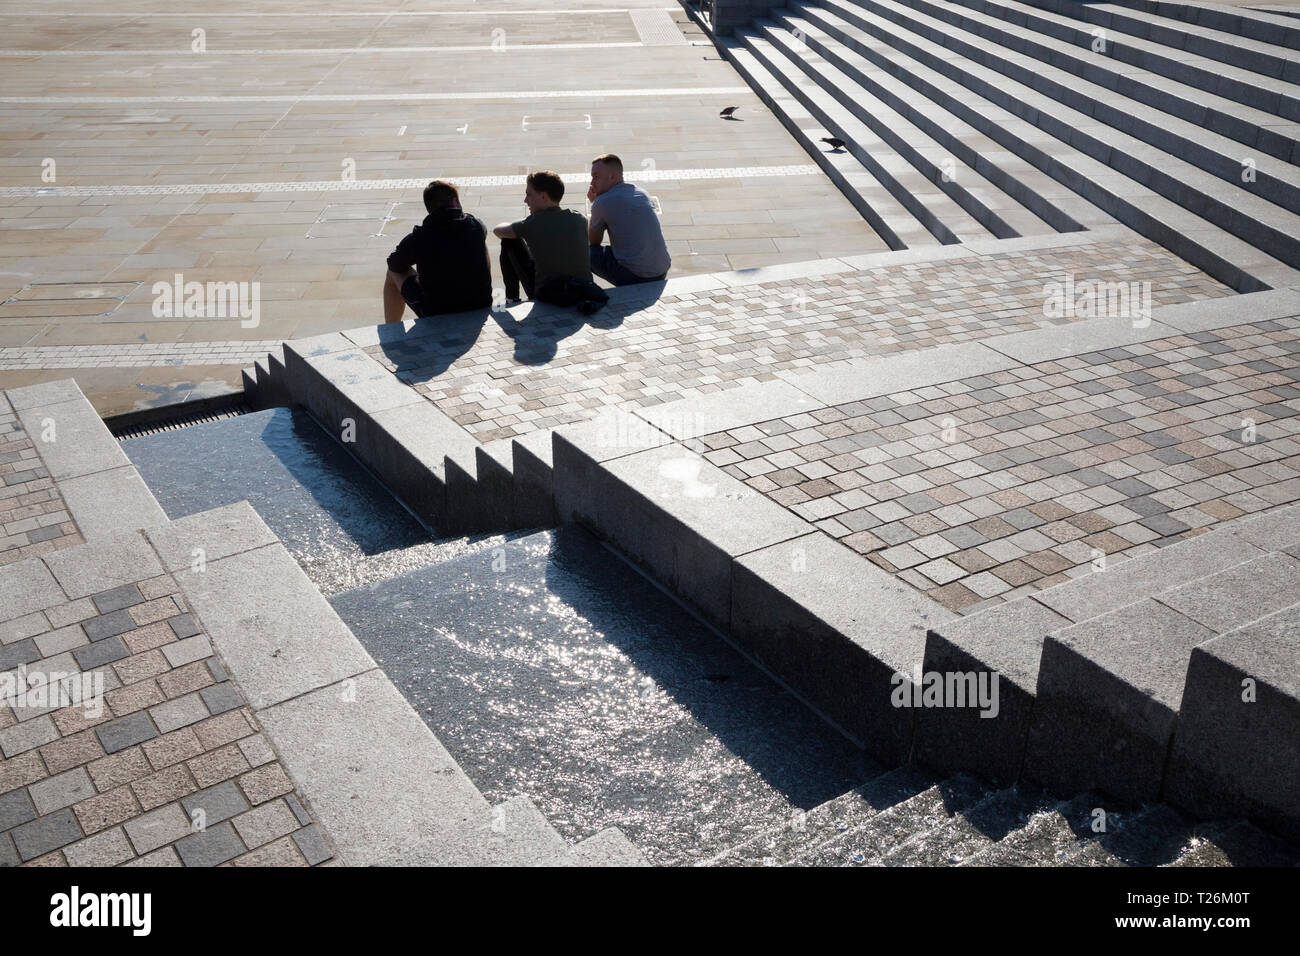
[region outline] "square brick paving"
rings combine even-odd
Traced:
[[[1202,533],[1218,523],[1300,501],[1300,317],[1161,339],[833,407],[700,437],[686,443],[704,457],[956,612],[1022,595],[1088,572],[1095,563],[1123,560]]]
[[[32,645],[35,657],[0,678],[20,676],[35,686],[34,676],[67,671],[65,685],[83,673],[100,675],[104,693],[84,706],[80,696],[56,700],[68,706],[54,707],[15,691],[0,700],[0,866],[233,865],[318,865],[333,856],[259,728],[256,719],[197,627],[173,578],[164,574],[22,617],[24,637],[1,646]],[[68,657],[40,656],[42,642],[60,630],[77,632],[81,650],[117,643],[123,651],[83,672]],[[0,626],[12,632],[13,620]]]
[[[46,469],[32,440],[4,399],[0,397],[0,566],[80,543],[84,540],[67,510],[62,497]]]
[[[607,406],[622,403],[644,406],[771,379],[782,371],[797,371],[839,360],[887,354],[1074,321],[1045,315],[1044,285],[1067,274],[1104,281],[1151,282],[1152,307],[1232,294],[1229,289],[1149,241],[1109,242],[888,267],[663,298],[645,309],[607,308],[588,324],[578,314],[519,322],[502,313],[484,322],[449,321],[441,334],[366,350],[484,443],[592,417]]]

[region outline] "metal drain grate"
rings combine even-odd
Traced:
[[[175,406],[144,410],[105,419],[105,423],[114,437],[120,441],[178,429],[213,421],[241,416],[254,410],[242,400],[213,407],[211,402],[200,402],[191,404],[208,406],[181,411],[185,406]]]

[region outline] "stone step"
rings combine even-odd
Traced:
[[[935,785],[938,778],[913,766],[906,765],[883,774],[864,784],[810,810],[778,829],[763,832],[707,861],[701,865],[750,866],[785,865],[796,856],[810,852],[854,828],[859,827],[879,813]]]
[[[578,843],[570,850],[575,866],[629,866],[642,867],[652,865],[635,845],[616,827],[609,827]]]
[[[1110,30],[1105,33],[1105,55],[1112,60],[1160,74],[1189,86],[1212,91],[1226,98],[1273,114],[1287,121],[1300,120],[1300,91],[1287,80],[1263,76],[1251,70],[1139,37]],[[1037,33],[1079,48],[1091,50],[1099,27],[1080,18],[1083,5],[1069,4],[1065,14],[1015,0],[981,0],[980,9],[1007,17]]]
[[[1009,788],[994,792],[971,808],[958,813],[935,830],[919,834],[886,854],[881,861],[886,866],[943,866],[958,865],[983,850],[995,845],[1010,833],[1023,827],[1033,815],[1047,808],[1052,803],[1039,792]]]
[[[789,865],[814,866],[836,866],[879,865],[886,855],[909,840],[932,831],[958,813],[974,806],[989,796],[991,788],[970,777],[959,776],[941,782],[901,802],[881,811],[866,822],[832,839],[819,847],[795,856]]]
[[[805,43],[845,76],[847,85],[831,92],[862,119],[868,119],[852,102],[855,97],[869,95],[892,110],[932,140],[939,153],[931,152],[930,159],[950,157],[976,172],[980,178],[972,182],[986,181],[1056,232],[1078,231],[1084,223],[1089,226],[1113,223],[1112,217],[1089,205],[1090,217],[1075,219],[1052,201],[1061,197],[1073,197],[1069,190],[1018,156],[996,148],[977,130],[953,115],[926,109],[918,103],[913,89],[844,44],[818,25],[823,17],[844,25],[838,18],[813,4],[791,3],[789,13],[774,9],[770,15],[791,33],[797,30]]]
[[[1236,102],[1209,90],[1198,88],[1129,64],[1116,64],[1107,57],[1092,55],[1090,48],[1060,44],[1029,29],[1011,13],[1000,17],[997,6],[985,3],[978,5],[928,5],[923,9],[942,19],[973,24],[967,28],[1020,54],[1031,57],[1140,103],[1202,127],[1270,156],[1293,163],[1300,157],[1296,150],[1300,144],[1294,124],[1286,124],[1273,114]]]
[[[1273,114],[1224,97],[1211,90],[1189,85],[1131,64],[1117,64],[1108,57],[1094,55],[1089,47],[1063,44],[1029,29],[1013,10],[1005,10],[992,3],[946,4],[935,16],[960,19],[970,17],[995,35],[1008,30],[1012,39],[1011,49],[1031,56],[1148,105],[1210,129],[1283,160],[1295,161],[1296,129]]]
[[[1085,793],[1034,814],[1024,826],[1011,832],[995,844],[979,851],[961,862],[961,866],[1056,866],[1068,864],[1072,858],[1082,852],[1097,835],[1092,829],[1098,809],[1103,807],[1103,797],[1094,793]]]
[[[1164,865],[1181,867],[1192,866],[1295,866],[1300,860],[1295,848],[1246,821],[1228,821],[1203,824],[1196,827],[1193,838],[1186,852],[1173,861]]]
[[[380,861],[375,865],[401,867],[467,866],[571,866],[582,861],[526,796],[517,796],[493,807],[486,814],[480,813],[476,826],[466,826],[431,836]],[[600,861],[603,851],[609,850],[608,841],[604,840],[584,850],[586,856]],[[589,863],[588,865],[610,865],[606,863]]]
[[[956,57],[948,50],[860,7],[840,0],[826,0],[825,4],[843,23],[842,27],[823,17],[819,24],[840,41],[932,101],[925,106],[940,116],[952,113],[993,142],[1019,156],[1073,192],[1078,206],[1063,206],[1075,218],[1074,208],[1094,206],[1239,291],[1256,291],[1269,286],[1258,275],[1279,275],[1292,282],[1295,270],[1184,207],[1152,191],[1000,105],[1025,110],[1025,105],[1002,89],[1014,82]],[[1018,94],[1050,104],[1049,109],[1066,109],[1027,88]],[[812,7],[801,9],[813,18]],[[983,70],[983,78],[971,72]]]
[[[989,100],[1057,141],[1047,144],[1048,173],[1056,166],[1066,178],[1086,177],[1096,187],[1114,179],[1112,202],[1155,193],[1292,267],[1300,265],[1300,218],[1235,183],[1230,183],[1121,130],[1098,125],[1094,118],[1038,92],[1035,85],[1018,82],[963,55],[967,51],[982,58],[985,48],[960,41],[949,24],[924,14],[896,0],[827,0],[827,4],[856,25],[892,36],[894,42],[952,79],[946,97],[976,104]],[[1193,221],[1172,223],[1183,236],[1197,229]],[[1073,151],[1062,156],[1056,142]],[[1101,201],[1102,208],[1112,213],[1107,201]],[[1094,162],[1078,163],[1084,155]]]
[[[1179,587],[1161,591],[1137,603],[1052,633],[1044,640],[1037,690],[1023,770],[1024,776],[1066,793],[1089,786],[1132,801],[1157,799],[1165,783],[1167,758],[1181,711],[1193,648],[1300,602],[1300,562],[1288,554],[1271,553]]]
[[[1163,90],[1117,88],[1120,75],[1105,69],[1105,59],[1042,42],[1031,30],[965,6],[921,0],[908,0],[912,9],[941,21],[947,27],[942,39],[930,31],[929,37],[1100,122],[1190,162],[1209,173],[1294,212],[1300,212],[1300,170],[1291,164],[1298,141],[1286,136],[1267,157],[1251,156],[1253,181],[1245,182],[1242,141],[1254,148],[1259,141],[1260,123],[1248,124],[1236,129],[1237,139],[1230,136],[1198,106],[1189,117],[1185,102]],[[1261,113],[1275,127],[1277,118]],[[1233,103],[1236,115],[1244,108]],[[1133,83],[1130,73],[1122,76]]]
[[[241,380],[246,404],[251,408],[258,409],[258,393],[259,361],[253,367],[241,369]]]
[[[1058,0],[1046,0],[1045,7],[1097,26],[1257,73],[1269,78],[1294,82],[1300,79],[1300,57],[1281,43],[1283,36],[1255,39],[1204,24],[1189,23],[1170,18],[1154,11],[1135,12],[1119,4],[1101,3],[1091,4],[1063,3]]]
[[[1163,783],[1165,758],[1182,701],[1193,647],[1300,601],[1300,563],[1276,550],[1300,541],[1300,507],[1294,506],[1230,523],[1208,533],[1014,601],[978,611],[928,631],[923,667],[925,672],[998,674],[998,713],[990,720],[967,708],[920,709],[916,717],[915,750],[917,760],[947,772],[975,772],[1004,786],[1025,775],[1064,793],[1101,787],[1133,800],[1154,799]],[[1079,732],[1080,724],[1111,727],[1113,734]],[[1119,634],[1121,646],[1107,643],[1106,633]],[[1126,652],[1122,641],[1140,640]],[[1124,746],[1123,752],[1110,752],[1111,743]]]
[[[851,154],[827,152],[820,138],[831,135],[828,130],[817,128],[816,121],[806,109],[766,67],[753,51],[739,41],[722,38],[719,42],[724,53],[759,96],[765,102],[870,225],[893,250],[899,250],[937,244],[934,235],[904,207],[887,187]]]
[[[255,411],[273,407],[285,407],[292,404],[286,392],[283,348],[279,347],[255,362],[257,389]]]
[[[841,106],[794,62],[760,35],[761,21],[755,29],[738,31],[737,36],[771,74],[779,80],[821,126],[816,129],[818,151],[830,155],[829,147],[819,141],[822,132],[845,140],[847,152],[941,243],[948,244],[986,238],[989,234],[918,171],[893,157],[890,146]]]
[[[938,219],[964,241],[991,233],[999,239],[1055,231],[1026,209],[1003,195],[977,172],[951,156],[931,138],[828,61],[808,39],[814,28],[805,22],[790,24],[798,33],[770,20],[760,20],[754,25],[780,57],[783,74],[792,66],[803,70],[815,85],[796,79],[795,84],[806,105],[858,155],[866,151],[861,139],[882,141],[912,167],[897,181],[908,189],[910,198],[922,204],[925,213]],[[989,196],[988,204],[980,196]]]
[[[1245,816],[1289,839],[1300,840],[1300,799],[1295,782],[1300,776],[1300,646],[1300,602],[1202,644],[1191,653],[1178,728],[1170,756],[1165,791],[1168,800],[1201,818],[1220,816]],[[1291,548],[1289,557],[1300,555],[1300,548]]]
[[[1107,829],[1070,859],[1070,864],[1076,866],[1160,866],[1175,861],[1186,852],[1194,839],[1192,823],[1175,809],[1163,804],[1154,804],[1131,812],[1107,813]]]
[[[1300,50],[1300,27],[1281,14],[1300,15],[1300,11],[1290,11],[1285,7],[1265,9],[1269,4],[1262,2],[1252,4],[1253,9],[1222,4],[1174,2],[1167,0],[1115,0],[1115,5],[1190,23],[1199,24],[1236,35],[1281,45],[1293,50]]]

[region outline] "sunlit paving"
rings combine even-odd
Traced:
[[[330,909],[423,894],[388,876],[425,867],[926,867],[956,933],[987,893],[1083,931],[1261,926],[1257,871],[1300,862],[1300,3],[1012,0],[210,0],[192,9],[152,0],[9,2],[0,13],[0,867],[13,867],[14,922],[165,937],[191,931],[180,880],[113,883],[85,867],[381,867],[345,888],[288,888]],[[926,893],[860,875],[851,892],[898,921],[927,917]],[[976,895],[945,869],[988,868]]]

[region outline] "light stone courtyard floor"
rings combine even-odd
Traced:
[[[279,341],[380,322],[384,260],[400,236],[423,217],[420,188],[435,176],[461,182],[464,207],[490,225],[523,217],[523,174],[553,167],[570,186],[564,204],[584,211],[589,160],[603,151],[622,155],[631,178],[657,197],[677,276],[882,250],[887,248],[679,8],[656,0],[615,4],[556,0],[523,10],[510,3],[380,3],[363,0],[321,10],[303,30],[301,5],[254,0],[215,0],[189,14],[157,1],[116,0],[92,9],[62,0],[36,9],[0,11],[0,232],[0,386],[13,387],[72,375],[103,415],[237,387],[240,370]],[[179,274],[188,282],[259,282],[260,321],[247,328],[237,319],[155,316],[151,286]],[[729,104],[742,108],[732,122],[717,116]],[[203,30],[204,52],[193,52],[194,30]]]

